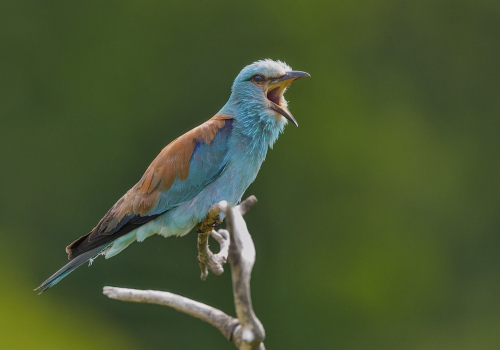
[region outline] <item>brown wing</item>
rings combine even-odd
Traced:
[[[151,214],[151,210],[155,207],[162,192],[168,190],[176,180],[185,181],[189,174],[190,160],[197,143],[201,142],[209,145],[220,129],[224,127],[228,121],[233,119],[228,115],[216,115],[206,122],[184,134],[167,145],[153,161],[137,184],[130,189],[106,214],[92,231],[76,240],[67,247],[68,258],[72,259],[85,252],[108,243],[158,217],[161,213]]]

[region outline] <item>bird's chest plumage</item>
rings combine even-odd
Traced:
[[[264,138],[249,137],[244,135],[236,135],[231,141],[232,147],[229,149],[227,170],[231,174],[227,174],[229,179],[234,179],[236,192],[244,192],[249,185],[253,182],[267,154],[268,144]]]
[[[246,190],[255,179],[262,164],[265,159],[269,148],[273,145],[277,138],[281,129],[274,126],[258,123],[249,124],[246,120],[235,117],[232,133],[228,143],[227,164],[219,177],[199,194],[200,200],[200,215],[202,220],[211,205],[220,201],[225,200],[232,204],[237,204],[240,200]]]

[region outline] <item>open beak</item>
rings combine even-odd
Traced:
[[[271,103],[270,108],[283,116],[291,122],[296,126],[298,126],[297,122],[288,109],[287,104],[283,97],[283,95],[289,85],[295,80],[304,77],[310,77],[310,74],[300,71],[290,71],[284,75],[271,81],[266,91],[267,98]]]

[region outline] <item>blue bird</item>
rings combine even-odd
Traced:
[[[224,200],[233,205],[239,203],[244,192],[255,179],[268,151],[272,147],[288,121],[299,126],[289,111],[283,93],[295,79],[311,76],[307,73],[293,70],[284,62],[265,59],[246,66],[234,80],[229,100],[214,117],[169,143],[153,161],[137,184],[121,197],[92,230],[69,245],[66,249],[70,261],[39,286],[40,294],[57,283],[82,264],[101,255],[110,258],[121,252],[135,241],[141,242],[154,233],[165,237],[185,235],[206,218],[212,205]]]

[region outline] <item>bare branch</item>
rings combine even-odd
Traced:
[[[256,197],[253,195],[251,195],[239,204],[239,205],[235,207],[240,211],[241,215],[245,215],[257,202],[258,201]]]
[[[222,212],[226,217],[226,223],[228,230],[210,231],[206,230],[206,225],[199,225],[206,231],[201,231],[198,238],[199,258],[203,279],[203,272],[208,273],[208,268],[217,274],[223,272],[223,265],[227,258],[230,265],[233,284],[233,293],[237,319],[227,315],[223,312],[212,307],[172,293],[149,290],[145,291],[112,287],[104,287],[104,294],[113,299],[125,301],[149,303],[168,306],[209,323],[221,331],[226,338],[231,341],[241,350],[266,350],[263,343],[265,336],[265,330],[253,310],[250,292],[250,282],[252,269],[255,262],[256,253],[254,244],[242,215],[246,213],[257,201],[255,197],[251,196],[234,208],[224,201],[212,206],[207,220],[208,224]],[[208,247],[208,238],[210,234],[221,246],[219,254],[213,254]]]
[[[167,306],[202,320],[214,326],[223,334],[225,338],[231,341],[232,334],[235,328],[238,324],[238,320],[217,309],[207,305],[179,295],[173,293],[150,290],[140,290],[105,286],[102,293],[112,299],[130,302],[146,303]]]
[[[233,208],[222,201],[220,204],[221,208],[225,213],[227,226],[231,236],[229,255],[233,285],[233,293],[236,313],[241,325],[235,331],[235,339],[241,339],[240,349],[258,349],[265,337],[265,332],[261,323],[255,314],[252,305],[250,290],[250,282],[251,274],[255,260],[256,253],[254,244],[240,210]]]

